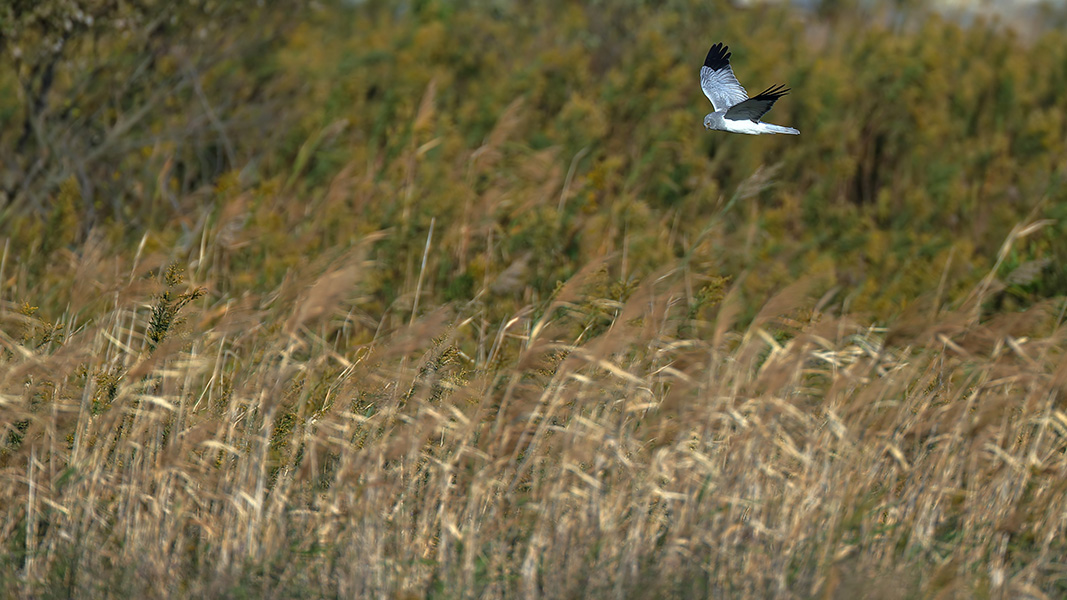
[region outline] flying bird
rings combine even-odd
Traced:
[[[772,86],[751,99],[737,80],[729,63],[730,54],[727,47],[719,42],[710,48],[700,73],[702,89],[713,105],[715,111],[705,116],[704,125],[706,129],[754,135],[767,134],[786,134],[799,135],[799,130],[792,128],[763,122],[759,119],[769,111],[775,102],[790,91],[782,86]]]

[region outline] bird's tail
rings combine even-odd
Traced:
[[[769,123],[763,123],[766,127],[766,131],[770,133],[781,134],[799,135],[800,134],[799,130],[789,127],[771,124]]]

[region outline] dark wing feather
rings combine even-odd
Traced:
[[[738,121],[747,119],[758,122],[761,117],[770,110],[775,102],[790,91],[780,85],[771,87],[757,95],[733,106],[726,113],[723,118]]]
[[[714,71],[729,67],[729,60],[732,55],[729,51],[729,47],[720,42],[711,46],[705,60],[704,65]]]

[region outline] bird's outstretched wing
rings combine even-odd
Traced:
[[[713,105],[716,111],[728,108],[744,101],[748,98],[747,92],[739,83],[735,76],[729,63],[730,54],[727,47],[721,43],[717,43],[710,48],[700,73],[702,89]]]
[[[739,121],[747,119],[756,122],[769,111],[775,102],[790,91],[780,85],[771,87],[754,97],[745,100],[731,106],[724,116],[725,119]]]

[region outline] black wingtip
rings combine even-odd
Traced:
[[[784,85],[776,85],[768,88],[753,98],[762,99],[773,99],[775,100],[787,94],[792,90],[789,88],[785,88]]]
[[[728,66],[731,53],[727,51],[729,47],[724,45],[721,42],[711,46],[703,65],[713,70],[718,70]]]

